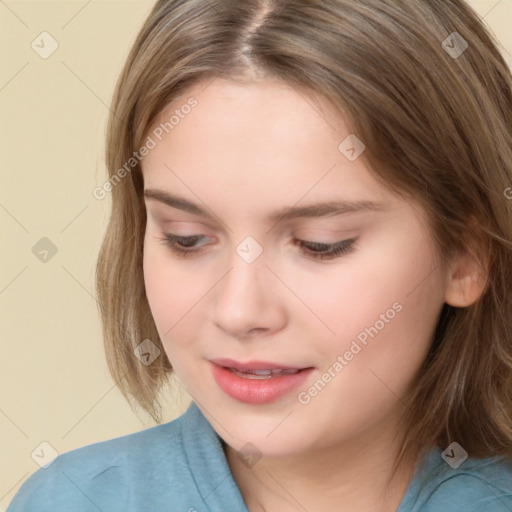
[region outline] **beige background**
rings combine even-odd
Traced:
[[[0,413],[1,450],[0,507],[5,508],[22,482],[39,467],[30,455],[45,441],[60,453],[81,446],[136,431],[154,424],[145,414],[133,412],[115,387],[106,366],[94,293],[94,266],[109,208],[108,198],[100,202],[92,196],[92,189],[105,181],[103,162],[103,137],[109,102],[116,79],[128,50],[154,0],[0,1],[1,66],[0,71],[1,158],[0,219],[3,228],[0,276],[1,339],[2,343]],[[503,46],[506,59],[511,65],[512,43],[512,0],[473,0],[469,3],[483,16]],[[185,411],[189,397],[179,386],[166,390],[167,406],[164,420],[168,421]],[[30,45],[44,30],[58,42],[58,48],[48,59],[42,59]],[[45,236],[57,247],[57,253],[42,263],[33,253],[31,248]]]

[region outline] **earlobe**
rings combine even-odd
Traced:
[[[476,302],[486,289],[487,279],[487,264],[484,266],[469,254],[465,254],[456,261],[451,264],[449,271],[445,294],[445,302],[449,305],[456,307],[466,307]]]

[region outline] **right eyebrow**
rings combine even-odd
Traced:
[[[186,199],[175,196],[163,191],[155,189],[146,189],[143,196],[147,199],[151,199],[157,201],[173,208],[179,209],[186,212],[200,216],[213,219],[213,216],[203,208],[196,204]]]

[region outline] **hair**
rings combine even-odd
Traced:
[[[466,307],[443,306],[428,355],[410,385],[403,414],[404,433],[397,463],[408,454],[419,455],[432,446],[444,449],[455,440],[473,457],[501,456],[512,458],[512,201],[507,191],[512,191],[512,77],[498,44],[475,12],[462,0],[360,0],[158,0],[154,6],[133,45],[116,86],[107,130],[106,163],[111,180],[142,145],[150,127],[169,104],[184,95],[190,85],[214,78],[234,80],[259,76],[274,78],[328,100],[367,148],[362,157],[377,180],[395,193],[424,207],[439,256],[446,262],[456,255],[466,255],[479,265],[487,283],[477,301]],[[126,177],[112,187],[112,210],[97,264],[97,288],[107,359],[112,376],[132,407],[137,403],[160,423],[162,406],[157,395],[172,374],[147,301],[143,276],[143,242],[146,218],[141,164],[137,162]],[[144,339],[151,339],[163,354],[150,365],[140,364],[133,351]],[[460,55],[448,54],[446,43],[455,31],[467,42],[467,49]]]

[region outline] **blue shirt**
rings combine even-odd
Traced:
[[[219,437],[193,401],[186,412],[173,421],[132,434],[82,447],[60,455],[48,466],[37,471],[26,480],[14,497],[6,512],[205,512],[249,512],[230,471]],[[453,469],[442,459],[440,449],[431,449],[419,464],[396,512],[512,512],[512,462],[496,457],[484,459],[466,459],[457,469]]]

